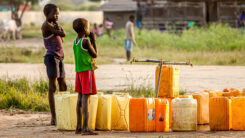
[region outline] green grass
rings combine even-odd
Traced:
[[[241,34],[241,30],[230,28],[229,26],[221,24],[213,24],[205,28],[195,28],[185,31],[180,35],[177,34],[164,32],[162,33],[156,30],[142,30],[141,35],[138,35],[138,30],[135,31],[136,37],[137,46],[134,46],[133,51],[133,57],[139,58],[150,59],[158,59],[162,58],[166,60],[177,61],[186,61],[190,59],[195,65],[245,65],[245,34]],[[106,35],[97,39],[97,44],[99,52],[98,63],[103,64],[113,63],[112,58],[125,58],[124,43],[124,38],[125,32],[122,28],[121,30],[112,31],[112,38],[110,38]],[[65,57],[65,63],[74,63],[72,47],[72,41],[76,38],[76,34],[72,29],[71,25],[63,25],[64,29],[67,34],[64,45]],[[44,59],[36,57],[42,57],[46,51],[42,51],[38,54],[27,56],[22,54],[20,50],[13,50],[12,53],[18,53],[14,54],[10,57],[12,60],[7,59],[3,56],[3,58],[0,62],[28,62],[25,57],[31,57],[29,62],[36,62],[40,63]],[[23,34],[24,38],[38,37],[41,38],[41,34],[40,27],[25,26],[23,30]],[[6,53],[7,48],[0,51],[0,55],[3,55],[5,55],[1,53]],[[18,55],[18,58],[13,56]]]

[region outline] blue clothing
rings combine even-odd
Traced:
[[[141,28],[142,26],[142,22],[140,21],[136,21],[136,24],[137,28]]]
[[[238,22],[238,27],[240,27],[244,26],[244,23],[243,23],[245,20],[245,15],[244,14],[240,14],[240,16]]]
[[[125,40],[125,49],[126,51],[130,51],[131,53],[133,45],[132,43],[134,42],[131,40]]]

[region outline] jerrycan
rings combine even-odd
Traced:
[[[154,132],[155,130],[155,102],[153,98],[131,98],[129,104],[129,128],[131,132]]]
[[[220,131],[226,130],[230,130],[232,125],[231,116],[231,100],[226,97],[214,97],[209,99],[209,119],[210,129],[215,131],[219,130]]]
[[[234,97],[232,98],[231,99],[231,106],[232,122],[232,130],[245,130],[245,97]]]
[[[169,103],[167,99],[163,99],[157,98],[155,100],[155,131],[158,132],[169,132]]]
[[[113,93],[112,96],[111,116],[111,129],[114,130],[129,130],[129,103],[130,97],[128,93]]]
[[[197,128],[197,103],[196,99],[186,98],[177,98],[172,100],[172,130],[175,131],[195,131]]]
[[[167,66],[163,65],[162,67],[161,76],[159,87],[159,91],[158,96],[161,97],[178,97],[179,95],[179,88],[180,72],[178,68],[175,68],[171,66]],[[159,66],[157,66],[155,76],[155,88],[157,88],[157,84],[159,71]]]
[[[208,124],[209,122],[209,94],[205,92],[201,92],[199,93],[195,93],[193,94],[193,98],[197,100],[197,120],[198,124]]]
[[[111,109],[112,99],[112,95],[107,95],[99,94],[97,95],[98,97],[98,106],[96,122],[96,129],[101,130],[111,130]]]
[[[71,92],[58,92],[60,93],[55,94],[54,98],[55,100],[55,109],[56,113],[57,129],[60,130],[75,130],[76,128],[77,123],[76,112],[77,97],[77,93],[71,94],[69,93]]]

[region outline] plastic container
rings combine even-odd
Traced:
[[[214,97],[209,99],[209,119],[210,129],[215,131],[220,130],[230,130],[231,128],[231,101],[226,97]]]
[[[160,78],[159,91],[158,96],[161,97],[178,97],[179,95],[179,88],[180,72],[178,68],[175,68],[171,66],[162,66],[161,79]],[[155,76],[155,88],[157,87],[158,75],[159,70],[159,66],[157,66]]]
[[[95,130],[96,120],[97,115],[98,101],[98,96],[96,95],[91,95],[89,101],[89,116],[88,127],[93,130]]]
[[[107,95],[99,94],[98,97],[98,106],[96,122],[96,129],[101,130],[111,130],[111,111],[112,97],[111,95]]]
[[[195,131],[197,128],[197,103],[196,99],[186,98],[177,98],[172,100],[172,130],[175,131]]]
[[[231,108],[232,110],[231,109],[232,119],[232,130],[245,130],[245,97],[234,97],[232,98],[231,99]]]
[[[195,93],[193,94],[193,98],[197,100],[197,123],[200,124],[208,124],[209,122],[209,94],[204,92],[200,92],[202,93]]]
[[[172,114],[171,116],[172,108],[172,100],[175,98],[167,98],[167,99],[169,102],[169,127],[171,130],[172,120]]]
[[[68,92],[59,93],[54,96],[55,100],[55,109],[56,113],[57,129],[60,130],[74,130],[76,129],[77,121],[76,112],[77,98],[77,94],[71,94]]]
[[[111,115],[111,129],[114,130],[129,130],[129,103],[130,97],[128,93],[113,93],[112,98]]]
[[[153,98],[138,98],[140,99],[131,98],[129,104],[129,128],[131,132],[154,132],[155,130],[155,102]]]
[[[158,132],[169,132],[169,103],[167,99],[163,99],[157,98],[159,99],[155,99],[155,131]]]

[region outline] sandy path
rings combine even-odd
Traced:
[[[180,81],[180,88],[184,90],[195,91],[201,91],[204,89],[211,89],[218,90],[229,87],[228,88],[232,87],[242,89],[240,88],[245,88],[245,67],[241,66],[196,66],[192,67],[186,66],[178,66],[181,72]],[[139,87],[145,87],[149,86],[154,88],[154,78],[155,65],[100,65],[98,70],[95,71],[96,75],[97,86],[98,90],[103,91],[115,91],[129,88],[132,85]],[[0,64],[0,77],[3,78],[7,76],[10,78],[15,78],[26,77],[32,80],[38,80],[42,78],[46,79],[47,78],[45,70],[45,66],[42,64]],[[67,78],[69,84],[74,84],[75,73],[74,70],[74,65],[66,64],[65,66]]]

